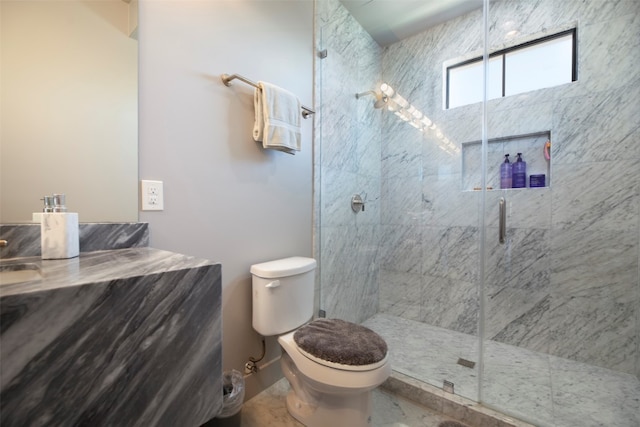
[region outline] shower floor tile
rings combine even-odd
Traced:
[[[442,386],[445,380],[453,382],[455,393],[473,400],[477,400],[478,390],[477,367],[473,369],[457,364],[459,357],[474,362],[478,362],[478,341],[469,335],[436,327],[429,326],[420,322],[383,314],[378,314],[364,322],[363,324],[381,335],[387,342],[393,369],[436,386]]]
[[[591,427],[601,426],[634,427],[640,426],[640,381],[635,376],[572,361],[496,342],[488,342],[485,348],[482,397],[483,404],[509,415],[542,427]],[[478,364],[472,369],[458,365],[458,357],[478,362],[478,341],[476,337],[385,314],[379,314],[367,320],[364,324],[378,333],[387,341],[393,370],[441,388],[444,380],[453,382],[455,393],[473,400],[478,400]]]

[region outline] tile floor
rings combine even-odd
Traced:
[[[373,400],[374,412],[372,418],[372,427],[437,427],[440,423],[453,420],[403,398],[394,396],[380,389],[373,391]],[[243,407],[241,415],[241,427],[305,427],[287,413],[285,403],[285,397],[289,390],[289,386],[286,380],[282,379],[271,387],[247,402]]]
[[[541,427],[640,427],[640,381],[637,377],[511,346],[492,342],[485,347],[485,366],[483,378],[482,398],[486,406],[508,415]],[[445,379],[454,382],[455,394],[476,400],[478,393],[478,367],[470,368],[458,365],[458,357],[473,361],[478,359],[477,339],[471,336],[380,313],[363,323],[383,336],[389,345],[393,369],[409,382],[418,383],[415,379],[437,386]],[[382,389],[376,389],[374,393],[373,427],[436,427],[441,423],[453,419]],[[245,404],[242,413],[242,427],[302,427],[299,423],[288,414],[285,404],[285,396],[289,389],[288,383],[283,379]]]
[[[485,405],[516,418],[543,427],[640,427],[640,380],[635,376],[568,360],[500,343],[490,342],[485,349],[485,367],[483,375],[482,401]],[[458,357],[477,362],[478,346],[476,337],[385,314],[378,314],[364,323],[383,337],[389,344],[392,368],[403,374],[440,387],[445,379],[453,382],[455,393],[476,401],[478,397],[478,365],[473,369],[458,365]]]

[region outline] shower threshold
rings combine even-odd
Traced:
[[[393,394],[415,402],[444,415],[457,420],[466,425],[473,426],[477,425],[501,427],[535,427],[534,425],[515,419],[464,397],[450,393],[442,389],[423,382],[394,370],[391,375],[380,387]]]

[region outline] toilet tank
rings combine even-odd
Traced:
[[[252,265],[250,270],[252,277],[253,328],[263,336],[270,336],[279,335],[292,330],[304,324],[313,317],[315,272],[316,264],[315,259],[302,257],[291,257],[283,259]]]

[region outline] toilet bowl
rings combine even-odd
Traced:
[[[371,425],[371,391],[384,382],[390,374],[391,370],[385,342],[374,332],[362,326],[340,320],[330,319],[318,319],[309,323],[313,313],[313,291],[316,262],[312,258],[295,257],[253,265],[250,269],[253,276],[253,326],[261,335],[277,337],[282,350],[281,365],[283,373],[292,387],[286,399],[287,409],[292,416],[307,427],[365,427]],[[355,339],[360,345],[352,345]]]
[[[287,409],[292,416],[307,426],[370,426],[372,409],[371,392],[389,377],[391,370],[387,355],[379,362],[370,365],[358,366],[344,365],[312,358],[297,346],[293,338],[294,332],[279,336],[278,340],[283,350],[281,365],[284,374],[292,388],[286,399]]]

